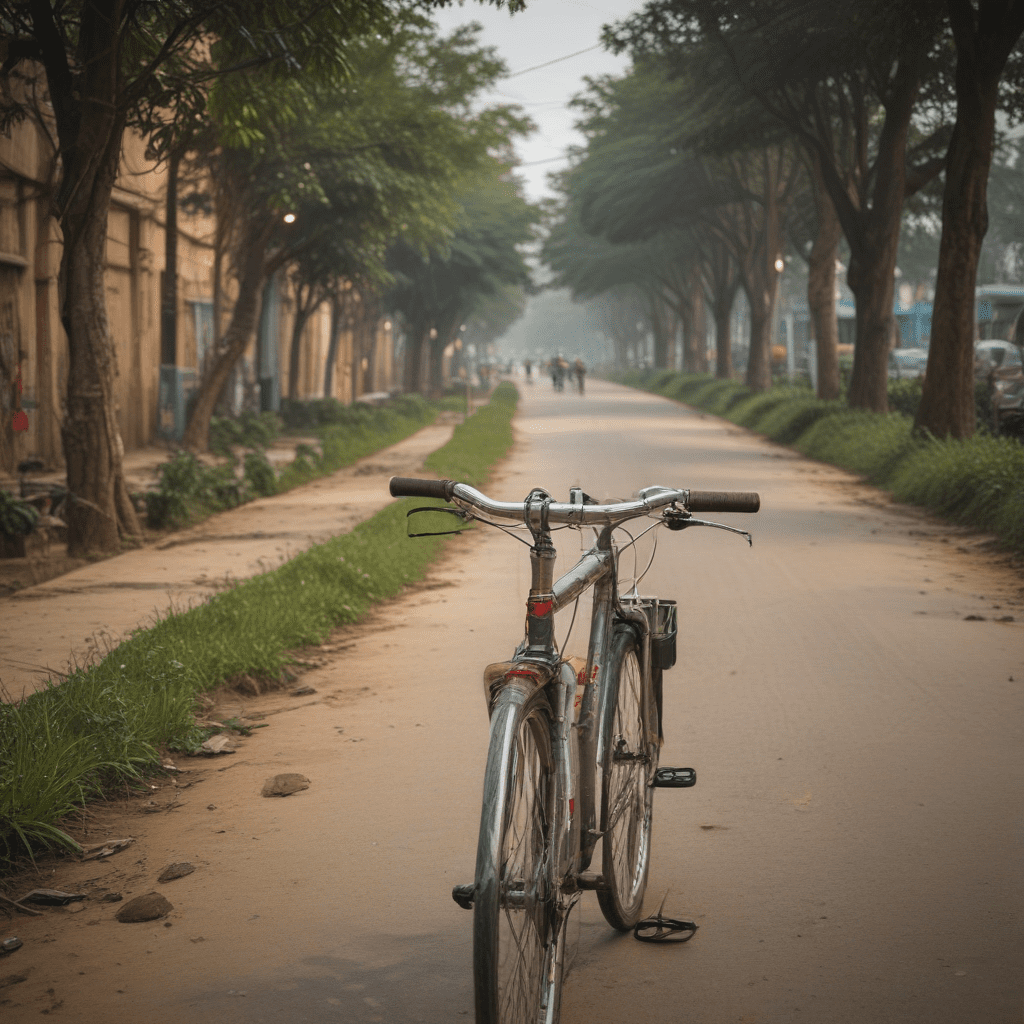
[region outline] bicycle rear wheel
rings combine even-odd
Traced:
[[[552,750],[551,713],[544,691],[513,681],[504,687],[492,712],[477,861],[474,903],[474,974],[477,1024],[557,1024],[562,967],[556,885],[551,855],[556,783]]]
[[[609,703],[602,727],[604,756],[602,795],[602,873],[606,887],[598,892],[599,905],[606,920],[614,929],[630,931],[641,915],[648,874],[653,813],[653,789],[650,785],[658,764],[658,730],[656,698],[649,685],[645,685],[641,666],[639,645],[634,630],[623,626],[614,635],[608,666],[608,678],[616,687],[615,697]]]

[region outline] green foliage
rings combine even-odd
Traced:
[[[263,450],[273,443],[280,433],[281,421],[275,413],[267,411],[256,414],[247,411],[238,417],[212,417],[210,429],[210,449],[213,453],[226,457],[230,456],[233,447],[241,447],[253,450]]]
[[[1017,540],[1019,550],[1024,550],[1020,543],[1024,538],[1024,447],[1014,439],[977,435],[965,440],[931,440],[920,445],[891,476],[889,485],[897,499],[923,505],[938,513],[978,529],[1005,532],[1004,540]]]
[[[819,420],[839,414],[846,408],[842,402],[826,402],[813,398],[803,398],[795,397],[770,409],[757,425],[757,430],[778,443],[792,445]]]
[[[271,464],[263,451],[250,451],[245,454],[243,465],[243,477],[249,489],[254,496],[261,497],[266,497],[277,493],[278,487],[276,474]]]
[[[890,379],[887,386],[888,396],[888,404],[890,411],[900,413],[913,419],[916,415],[921,399],[923,382],[921,378],[912,378],[908,379]]]
[[[11,493],[0,490],[0,533],[13,537],[26,536],[33,532],[39,517],[39,512],[34,506],[17,498]]]
[[[280,680],[295,648],[322,642],[338,624],[354,622],[374,604],[397,594],[405,584],[420,578],[446,541],[442,538],[407,539],[405,513],[422,499],[397,501],[350,532],[306,550],[277,569],[245,581],[184,613],[169,615],[150,628],[139,630],[95,665],[81,667],[60,684],[55,683],[19,702],[0,703],[0,862],[48,847],[77,848],[59,822],[83,803],[119,785],[136,782],[159,768],[159,747],[194,751],[210,733],[195,726],[196,696],[241,675]],[[510,384],[499,386],[491,403],[477,411],[430,461],[438,473],[480,483],[495,460],[509,448],[517,394]],[[190,482],[197,477],[195,469],[179,461],[171,472]]]
[[[180,451],[160,467],[157,490],[145,493],[147,523],[152,528],[179,527],[214,511],[234,507],[248,499],[245,482],[237,478],[233,465],[219,466],[207,466],[189,452]]]

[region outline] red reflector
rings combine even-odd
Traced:
[[[574,799],[570,797],[569,803],[570,815],[574,815]]]
[[[543,602],[536,602],[532,604],[530,610],[532,615],[538,617],[546,615],[551,612],[553,601],[545,601]]]

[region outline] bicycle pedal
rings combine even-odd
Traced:
[[[472,910],[475,896],[475,884],[454,886],[452,892],[452,899],[462,908],[468,910]]]
[[[656,770],[653,788],[689,788],[696,784],[697,778],[695,770],[691,768],[661,767]]]

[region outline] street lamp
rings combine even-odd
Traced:
[[[296,219],[296,215],[290,212],[284,215],[283,219],[285,223],[290,224],[294,223]]]
[[[777,273],[782,273],[784,269],[785,264],[783,259],[780,257],[776,259],[774,266]]]

